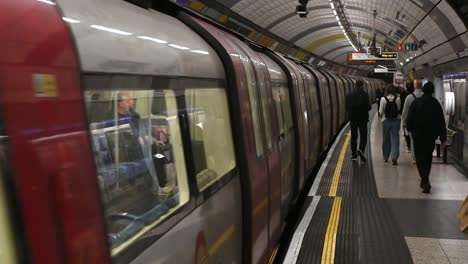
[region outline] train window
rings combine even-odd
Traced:
[[[263,157],[263,142],[261,128],[259,107],[259,100],[257,92],[257,85],[254,68],[251,63],[250,59],[234,41],[231,42],[236,49],[238,53],[245,70],[246,74],[247,88],[248,88],[250,107],[253,128],[254,130],[254,137],[257,157]]]
[[[236,164],[230,122],[227,98],[225,89],[185,89],[185,96],[186,105],[189,117],[189,126],[193,156],[195,167],[195,172],[198,188],[201,191],[235,168]]]
[[[275,104],[276,111],[280,133],[278,134],[282,135],[286,132],[286,127],[284,117],[285,112],[284,114],[285,109],[283,109],[282,102],[284,99],[281,93],[281,88],[284,84],[277,82],[272,82],[272,87],[273,97]]]
[[[263,81],[265,76],[264,75],[261,68],[260,67],[257,71],[257,76],[258,80],[262,80],[259,83],[259,89],[262,111],[265,130],[265,137],[267,145],[268,150],[272,150],[272,136],[271,119],[270,112],[268,108],[267,101],[268,96],[266,92],[266,89],[264,81]],[[258,66],[261,67],[263,66]]]
[[[272,84],[272,88],[276,107],[276,111],[278,116],[278,120],[280,128],[280,134],[283,134],[293,127],[293,124],[291,108],[289,93],[286,83],[274,82]]]
[[[286,84],[283,84],[281,88],[280,89],[281,95],[283,99],[282,102],[284,113],[284,119],[286,130],[292,129],[294,124],[293,121],[290,95],[289,90]]]
[[[184,152],[178,116],[179,109],[176,98],[183,95],[181,91],[167,90],[152,90],[150,84],[142,89],[123,90],[120,86],[130,86],[130,82],[117,83],[109,76],[111,88],[86,86],[85,95],[91,138],[97,170],[98,181],[102,196],[107,224],[108,236],[113,254],[117,254],[149,230],[158,224],[174,212],[189,200],[189,190],[184,157]],[[116,83],[115,88],[111,83]]]

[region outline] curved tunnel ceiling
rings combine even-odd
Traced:
[[[407,43],[422,42],[422,46],[415,52],[400,52],[401,64],[416,70],[424,65],[434,65],[459,58],[468,52],[464,52],[468,45],[468,37],[467,28],[456,12],[446,0],[341,0],[346,16],[354,34],[361,34],[361,44],[365,47],[371,41],[373,34],[373,10],[377,10],[376,27],[377,45],[390,50],[397,50],[399,43],[403,42]],[[329,0],[310,0],[307,6],[309,11],[308,18],[300,18],[294,11],[299,2],[295,0],[216,0],[235,12],[256,24],[285,39],[324,58],[341,63],[346,63],[346,54],[353,50],[338,24],[331,8]]]

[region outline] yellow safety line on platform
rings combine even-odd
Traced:
[[[268,262],[268,264],[270,264],[274,263],[274,261],[276,257],[278,251],[278,247],[276,247],[273,251]]]
[[[323,247],[321,262],[323,264],[334,264],[335,256],[336,240],[339,222],[342,201],[342,197],[335,197],[330,216],[325,237],[325,241]]]
[[[341,151],[336,167],[329,193],[329,196],[336,196],[339,180],[342,168],[343,163],[349,142],[351,137],[351,133],[348,133],[342,148]]]

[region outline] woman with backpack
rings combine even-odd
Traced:
[[[399,151],[400,140],[399,135],[401,119],[400,118],[401,100],[398,95],[398,91],[396,87],[391,84],[387,84],[385,91],[385,95],[382,97],[379,110],[383,126],[383,141],[382,148],[384,161],[387,162],[390,157],[393,165],[398,165]]]

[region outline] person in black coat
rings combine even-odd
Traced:
[[[446,125],[443,111],[441,106],[437,99],[431,96],[434,92],[434,86],[430,81],[423,86],[424,95],[420,98],[417,98],[411,105],[408,116],[406,120],[406,127],[412,134],[414,142],[414,152],[417,166],[421,179],[420,187],[423,189],[423,193],[430,193],[431,186],[430,183],[429,178],[432,162],[432,155],[435,145],[435,141],[439,136],[441,143],[441,147],[445,149],[445,143],[447,135]]]
[[[363,87],[364,83],[360,79],[356,83],[356,91],[355,91],[348,95],[347,102],[347,109],[350,121],[351,129],[351,138],[352,160],[357,160],[358,155],[364,163],[367,160],[364,154],[367,141],[367,124],[369,120],[369,111],[371,108],[371,106],[368,94],[364,91]],[[359,150],[357,150],[357,146],[358,130],[360,139]]]

